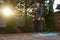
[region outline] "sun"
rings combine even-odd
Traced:
[[[14,12],[10,9],[12,8],[5,7],[7,8],[3,8],[2,11],[3,15],[5,16],[9,16]]]

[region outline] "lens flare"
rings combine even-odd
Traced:
[[[12,9],[11,9],[7,7],[8,8],[4,8],[3,7],[2,12],[4,16],[8,16],[12,15],[13,12]]]

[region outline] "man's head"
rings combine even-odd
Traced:
[[[36,4],[36,7],[40,7],[40,3],[38,1]]]

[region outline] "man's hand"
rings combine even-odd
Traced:
[[[40,18],[40,16],[38,19],[39,22]]]
[[[33,20],[34,22],[34,19]]]

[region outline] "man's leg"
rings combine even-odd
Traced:
[[[34,32],[38,32],[38,23],[36,19],[34,22]]]
[[[42,22],[43,21],[38,21],[38,32],[42,32],[43,31]]]

